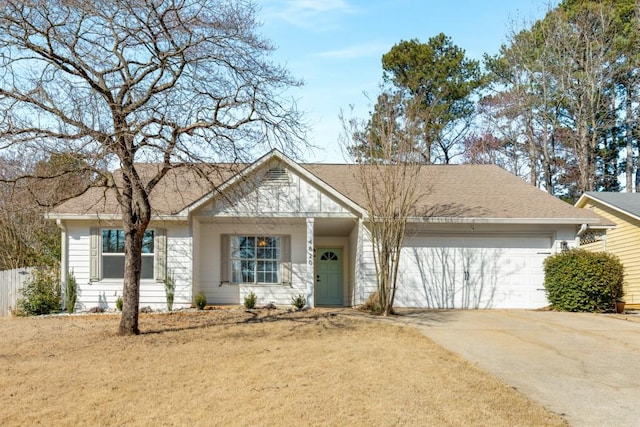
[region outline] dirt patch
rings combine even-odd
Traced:
[[[302,313],[273,310],[248,311],[237,309],[140,315],[141,337],[120,337],[115,334],[120,317],[113,315],[95,315],[0,319],[2,343],[0,350],[0,425],[205,425],[220,424],[243,425],[536,425],[563,425],[563,420],[409,328],[369,321],[365,316],[351,316],[349,311],[314,310]]]

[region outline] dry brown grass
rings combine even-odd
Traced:
[[[349,311],[314,311],[303,313],[289,313],[282,311],[259,311],[252,313],[236,309],[141,315],[141,337],[120,337],[115,334],[119,317],[112,315],[65,316],[42,318],[13,318],[0,320],[0,425],[408,425],[563,425],[563,420],[470,364],[439,347],[413,329],[368,321],[365,316],[351,316]]]

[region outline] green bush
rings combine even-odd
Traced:
[[[16,312],[24,316],[48,314],[52,312],[59,311],[61,306],[61,287],[57,272],[55,269],[44,267],[38,267],[33,272],[32,276],[24,285],[21,291],[22,297],[17,302],[17,308]]]
[[[123,300],[121,296],[117,296],[119,297],[117,298],[115,304],[118,311],[122,311],[123,305]]]
[[[603,252],[591,252],[575,249],[548,257],[544,262],[545,274],[545,287],[547,291],[549,301],[553,309],[576,312],[603,312],[615,310],[615,301],[623,296],[624,269],[618,258],[613,255]]]
[[[254,292],[250,292],[244,299],[244,307],[248,309],[252,309],[255,308],[257,301],[257,297],[255,293]]]
[[[298,311],[303,309],[306,305],[307,301],[303,294],[299,294],[299,295],[292,297],[292,304]]]
[[[198,309],[198,310],[202,310],[206,307],[207,301],[206,297],[204,293],[201,292],[195,296],[195,304]]]
[[[71,271],[67,278],[66,282],[65,291],[65,305],[68,313],[72,313],[74,312],[77,299],[77,282],[74,275],[73,271]]]
[[[173,273],[169,268],[167,271],[164,282],[165,288],[167,307],[168,311],[172,311],[173,301],[174,303],[175,289],[175,279]]]

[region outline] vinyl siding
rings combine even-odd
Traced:
[[[340,202],[300,176],[290,172],[288,182],[268,183],[260,183],[260,176],[251,182],[240,184],[238,188],[227,197],[221,198],[203,207],[197,214],[203,216],[234,217],[273,216],[301,216],[312,217],[338,215],[349,216],[349,211],[342,206]]]
[[[486,278],[496,284],[510,280],[513,289],[505,289],[503,295],[493,298],[493,306],[510,307],[509,299],[512,292],[517,292],[520,283],[530,289],[530,305],[538,307],[546,305],[543,287],[544,275],[542,261],[548,256],[561,250],[562,242],[566,242],[570,248],[574,246],[577,227],[573,225],[562,225],[556,226],[534,225],[527,226],[486,224],[467,225],[451,224],[412,225],[407,233],[403,250],[395,305],[411,307],[433,307],[426,301],[424,283],[428,278],[420,276],[420,272],[410,260],[412,256],[410,241],[420,235],[440,238],[447,235],[471,236],[476,232],[485,235],[487,242],[502,238],[504,244],[497,243],[483,252],[487,253],[493,250],[513,253],[500,269],[494,269],[498,275],[492,278],[493,271],[484,272]],[[357,241],[354,258],[354,305],[363,304],[369,295],[376,291],[375,263],[369,231],[364,225],[360,225],[358,232],[354,230],[350,237],[351,241]],[[521,251],[513,250],[513,237],[521,236],[527,242],[527,235],[540,242],[534,248]],[[478,306],[492,306],[485,301]],[[526,301],[520,305],[527,305]],[[457,307],[465,304],[456,304]]]
[[[199,291],[204,293],[209,304],[228,304],[239,305],[243,303],[245,297],[252,291],[256,294],[258,307],[271,302],[278,306],[290,306],[292,297],[299,294],[306,294],[306,224],[302,219],[294,224],[283,224],[276,226],[265,221],[261,224],[213,223],[201,223],[198,227],[200,231],[196,238],[200,249],[198,262],[199,270],[196,276],[200,278],[195,286]],[[268,235],[289,235],[291,247],[292,282],[290,286],[277,284],[269,285],[227,284],[221,283],[221,242],[223,234]]]
[[[615,255],[620,259],[624,266],[625,272],[625,300],[629,305],[640,306],[640,221],[630,217],[618,211],[594,201],[589,201],[585,206],[586,209],[590,209],[594,212],[610,220],[616,224],[616,228],[607,230],[606,235],[606,240],[592,243],[583,246],[586,250],[599,251],[605,250]]]
[[[370,232],[361,221],[359,226],[358,237],[359,241],[356,265],[356,270],[357,284],[358,288],[356,292],[357,298],[356,304],[363,304],[371,294],[377,291],[377,284],[375,264]]]
[[[99,224],[84,222],[68,222],[67,226],[68,234],[68,258],[69,272],[74,274],[78,285],[78,296],[76,309],[80,311],[88,310],[93,307],[100,306],[106,309],[114,309],[117,298],[122,295],[123,283],[121,279],[104,279],[97,281],[89,281],[89,264],[90,228]],[[173,272],[176,283],[174,302],[174,308],[187,307],[191,305],[191,246],[188,225],[178,225],[167,227],[152,224],[151,228],[167,228],[167,266]],[[140,307],[148,306],[156,310],[166,309],[166,295],[163,282],[158,282],[154,279],[141,280],[140,289]]]

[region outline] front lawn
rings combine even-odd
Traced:
[[[0,425],[414,425],[532,425],[563,425],[563,420],[465,361],[438,346],[411,328],[373,322],[365,316],[352,316],[349,310],[315,310],[293,314],[282,310],[257,310],[228,309],[140,315],[141,337],[120,337],[115,334],[119,319],[117,315],[83,315],[0,319]]]

